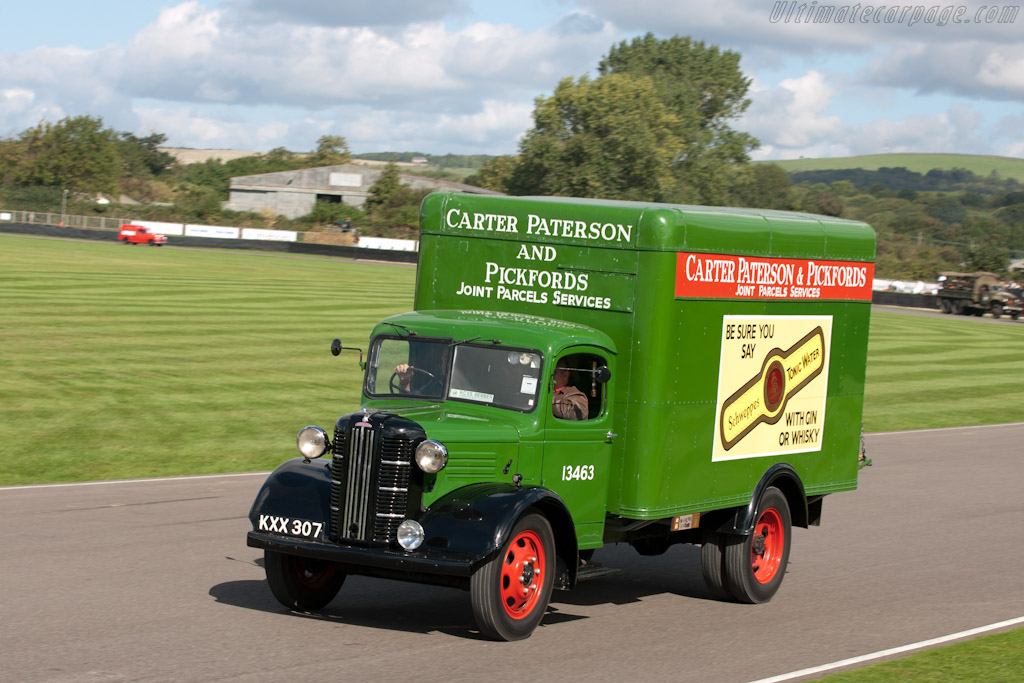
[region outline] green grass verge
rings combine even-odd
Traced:
[[[350,345],[365,345],[371,326],[383,316],[411,308],[414,270],[408,267],[230,251],[203,251],[26,238],[0,234],[0,445],[0,485],[92,480],[271,469],[291,454],[297,425],[326,424],[358,404],[360,376],[354,351],[332,358],[328,343],[337,335]],[[973,318],[930,318],[875,312],[871,324],[864,427],[871,431],[1024,421],[1024,325],[997,325]]]
[[[995,324],[989,319],[961,317],[925,317],[875,310],[872,314],[868,354],[864,425],[869,432],[1001,423],[1024,421],[1024,324]]]
[[[984,636],[965,642],[920,652],[902,659],[879,663],[858,669],[826,676],[820,680],[830,683],[887,683],[894,681],[957,683],[1008,683],[1022,680],[1024,669],[1024,628],[1011,631]]]
[[[1015,158],[995,156],[951,154],[922,154],[885,154],[830,158],[799,159],[757,162],[777,164],[789,172],[816,170],[831,170],[860,168],[866,170],[876,170],[883,167],[897,168],[904,167],[911,171],[924,174],[933,169],[950,170],[954,168],[963,168],[981,176],[986,176],[996,170],[1000,176],[1024,181],[1024,160]]]
[[[358,405],[360,374],[355,351],[332,357],[330,339],[340,337],[349,345],[364,345],[373,324],[386,314],[411,309],[414,269],[400,266],[279,257],[245,252],[186,250],[0,236],[0,485],[92,480],[271,469],[294,452],[294,433],[304,424],[332,425],[337,416]]]

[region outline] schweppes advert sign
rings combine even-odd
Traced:
[[[832,324],[832,316],[761,316],[724,316],[723,321],[713,461],[718,461],[816,451],[821,450],[824,430]]]

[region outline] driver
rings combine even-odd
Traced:
[[[570,420],[588,420],[588,401],[586,395],[576,387],[569,383],[569,371],[565,358],[557,361],[554,373],[554,391],[552,411],[555,417]]]
[[[399,383],[399,390],[404,393],[409,393],[411,390],[411,382],[414,370],[414,366],[406,363],[396,365],[394,372],[398,375]]]

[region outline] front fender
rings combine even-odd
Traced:
[[[261,514],[293,519],[300,519],[328,523],[330,516],[331,477],[328,461],[320,460],[307,461],[300,456],[283,463],[268,476],[255,499],[249,515],[253,527],[257,529],[258,519]]]
[[[576,537],[571,515],[562,499],[555,493],[545,488],[535,487],[517,488],[511,484],[497,483],[479,483],[458,489],[441,498],[420,516],[419,520],[425,531],[425,546],[451,551],[470,557],[473,570],[493,558],[508,541],[516,523],[529,508],[537,508],[549,521],[555,536],[557,557],[564,564],[561,581],[566,587],[574,586],[578,562]]]

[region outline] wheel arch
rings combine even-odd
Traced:
[[[779,488],[789,505],[792,525],[807,528],[810,521],[810,517],[807,499],[802,481],[793,467],[786,463],[778,463],[768,469],[754,488],[750,501],[746,508],[738,508],[730,532],[736,534],[749,535],[753,532],[760,502],[765,492],[771,487]]]
[[[452,492],[436,502],[420,518],[427,535],[427,545],[432,544],[432,537],[443,538],[445,546],[472,558],[472,565],[474,569],[489,561],[508,542],[516,522],[532,508],[544,516],[552,527],[558,568],[556,586],[570,588],[575,585],[578,560],[577,555],[578,550],[574,524],[567,506],[557,493],[542,487],[516,487],[510,484],[481,483],[463,487]]]

